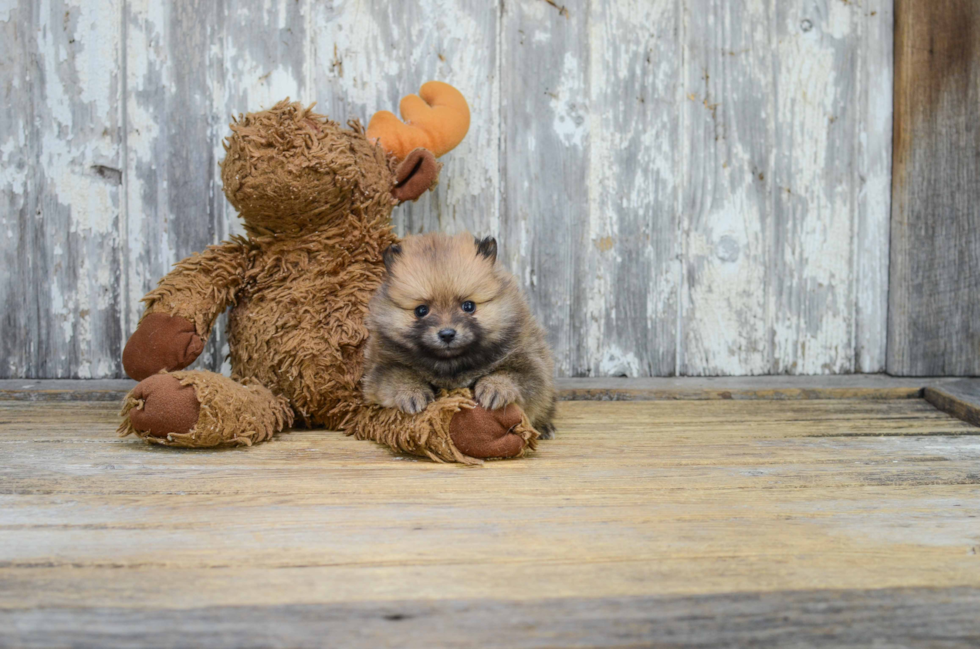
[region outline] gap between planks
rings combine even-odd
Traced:
[[[681,377],[650,377],[560,378],[556,381],[561,400],[689,400],[738,399],[758,400],[781,399],[877,399],[922,398],[926,387],[941,389],[952,384],[968,385],[971,380],[945,377],[901,378],[878,374],[853,374],[848,375],[813,376]],[[127,379],[71,380],[67,379],[0,379],[0,400],[55,401],[119,401],[137,382]]]

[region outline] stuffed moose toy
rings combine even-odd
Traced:
[[[366,132],[355,119],[345,128],[288,99],[263,112],[244,115],[233,121],[221,170],[224,194],[242,218],[247,235],[212,246],[178,263],[144,299],[146,310],[122,353],[126,374],[141,382],[125,397],[120,434],[135,434],[151,443],[182,447],[248,445],[266,440],[294,424],[321,426],[435,460],[473,464],[487,458],[515,457],[534,447],[538,436],[518,406],[490,412],[475,404],[468,389],[443,394],[417,416],[365,403],[360,388],[368,302],[386,272],[382,253],[396,241],[390,217],[395,204],[415,200],[436,184],[441,165],[435,159],[455,147],[468,131],[470,116],[466,100],[454,87],[433,81],[400,102],[403,122],[387,110],[375,114]],[[229,307],[230,378],[211,371],[184,371],[201,352],[217,317]]]

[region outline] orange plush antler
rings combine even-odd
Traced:
[[[403,159],[415,148],[426,148],[438,157],[455,148],[462,140],[468,130],[470,122],[470,112],[466,100],[456,88],[443,82],[429,81],[422,86],[418,95],[408,95],[402,98],[399,108],[404,123],[389,111],[380,111],[374,114],[366,131],[369,138],[380,141],[383,147],[399,159]]]

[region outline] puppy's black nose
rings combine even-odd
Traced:
[[[447,328],[439,331],[438,336],[443,342],[448,344],[453,341],[456,336],[456,330],[451,328]]]

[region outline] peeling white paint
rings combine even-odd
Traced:
[[[301,81],[283,66],[270,67],[267,61],[254,59],[249,50],[240,50],[231,42],[226,43],[225,55],[229,63],[227,73],[238,81],[236,90],[238,95],[244,98],[243,111],[257,111],[270,108],[279,101],[286,98],[303,101],[300,85]]]
[[[616,376],[635,377],[643,375],[642,366],[640,361],[633,352],[619,349],[614,345],[607,349],[598,364],[598,371],[600,376]]]
[[[865,180],[857,195],[854,253],[856,258],[853,273],[855,303],[854,310],[855,372],[875,372],[884,370],[886,353],[891,200],[892,117],[893,75],[889,73],[893,66],[894,13],[892,0],[871,0],[864,4],[865,15],[857,18],[861,65],[857,77],[858,105],[864,106],[864,112],[857,118],[861,124],[858,154],[859,173]]]
[[[36,8],[38,18],[36,64],[40,73],[35,82],[40,103],[34,105],[34,119],[39,138],[35,143],[39,194],[34,222],[27,227],[40,232],[44,244],[34,251],[37,267],[48,274],[35,289],[40,317],[51,321],[43,345],[45,373],[55,377],[84,375],[86,358],[119,356],[112,339],[118,320],[116,263],[120,253],[117,229],[121,211],[119,182],[121,150],[119,123],[120,4],[116,1],[97,3],[45,0]]]
[[[777,372],[789,371],[808,374],[850,371],[853,366],[853,343],[850,339],[853,312],[845,306],[853,302],[851,282],[853,210],[848,184],[831,179],[840,174],[841,152],[833,153],[830,147],[841,144],[839,139],[833,140],[833,124],[842,114],[846,98],[837,94],[844,89],[837,73],[841,68],[838,50],[843,45],[835,40],[843,38],[850,30],[851,11],[837,9],[842,3],[830,3],[830,12],[825,23],[817,22],[806,37],[789,36],[781,40],[776,52],[777,83],[776,110],[777,136],[786,145],[776,161],[778,165],[790,164],[793,170],[792,184],[777,190],[777,214],[796,220],[800,227],[790,229],[791,238],[785,242],[782,252],[784,267],[795,268],[794,289],[800,292],[797,303],[802,309],[786,318],[787,302],[773,303],[773,354]],[[792,24],[790,34],[799,34],[799,28]]]
[[[23,196],[26,189],[29,166],[17,164],[16,159],[20,157],[26,144],[24,129],[17,129],[0,147],[0,186],[4,187],[4,191],[17,196]],[[0,215],[0,217],[5,219],[7,215]]]
[[[170,23],[166,4],[149,0],[127,0],[126,85],[127,92],[125,108],[127,121],[126,148],[126,248],[128,272],[127,313],[122,314],[122,321],[129,324],[123,336],[128,336],[138,322],[143,305],[139,300],[176,259],[173,243],[159,234],[169,217],[170,209],[167,192],[158,190],[153,178],[146,171],[154,172],[166,161],[158,159],[155,148],[166,133],[162,130],[165,115],[157,100],[162,94],[159,89],[173,84],[168,62],[166,26]],[[158,248],[158,255],[148,258],[145,253],[148,241]]]
[[[571,52],[566,52],[558,84],[553,91],[548,94],[552,96],[553,119],[552,126],[554,132],[568,145],[581,148],[588,137],[588,96],[582,83],[583,77],[578,58]]]
[[[76,46],[76,67],[78,75],[79,100],[91,106],[98,115],[108,115],[117,109],[117,95],[114,87],[118,79],[115,73],[107,73],[107,63],[110,71],[117,66],[121,45],[121,30],[114,24],[119,22],[120,10],[120,0],[101,0],[97,2],[78,0],[70,4],[78,27],[73,36]]]

